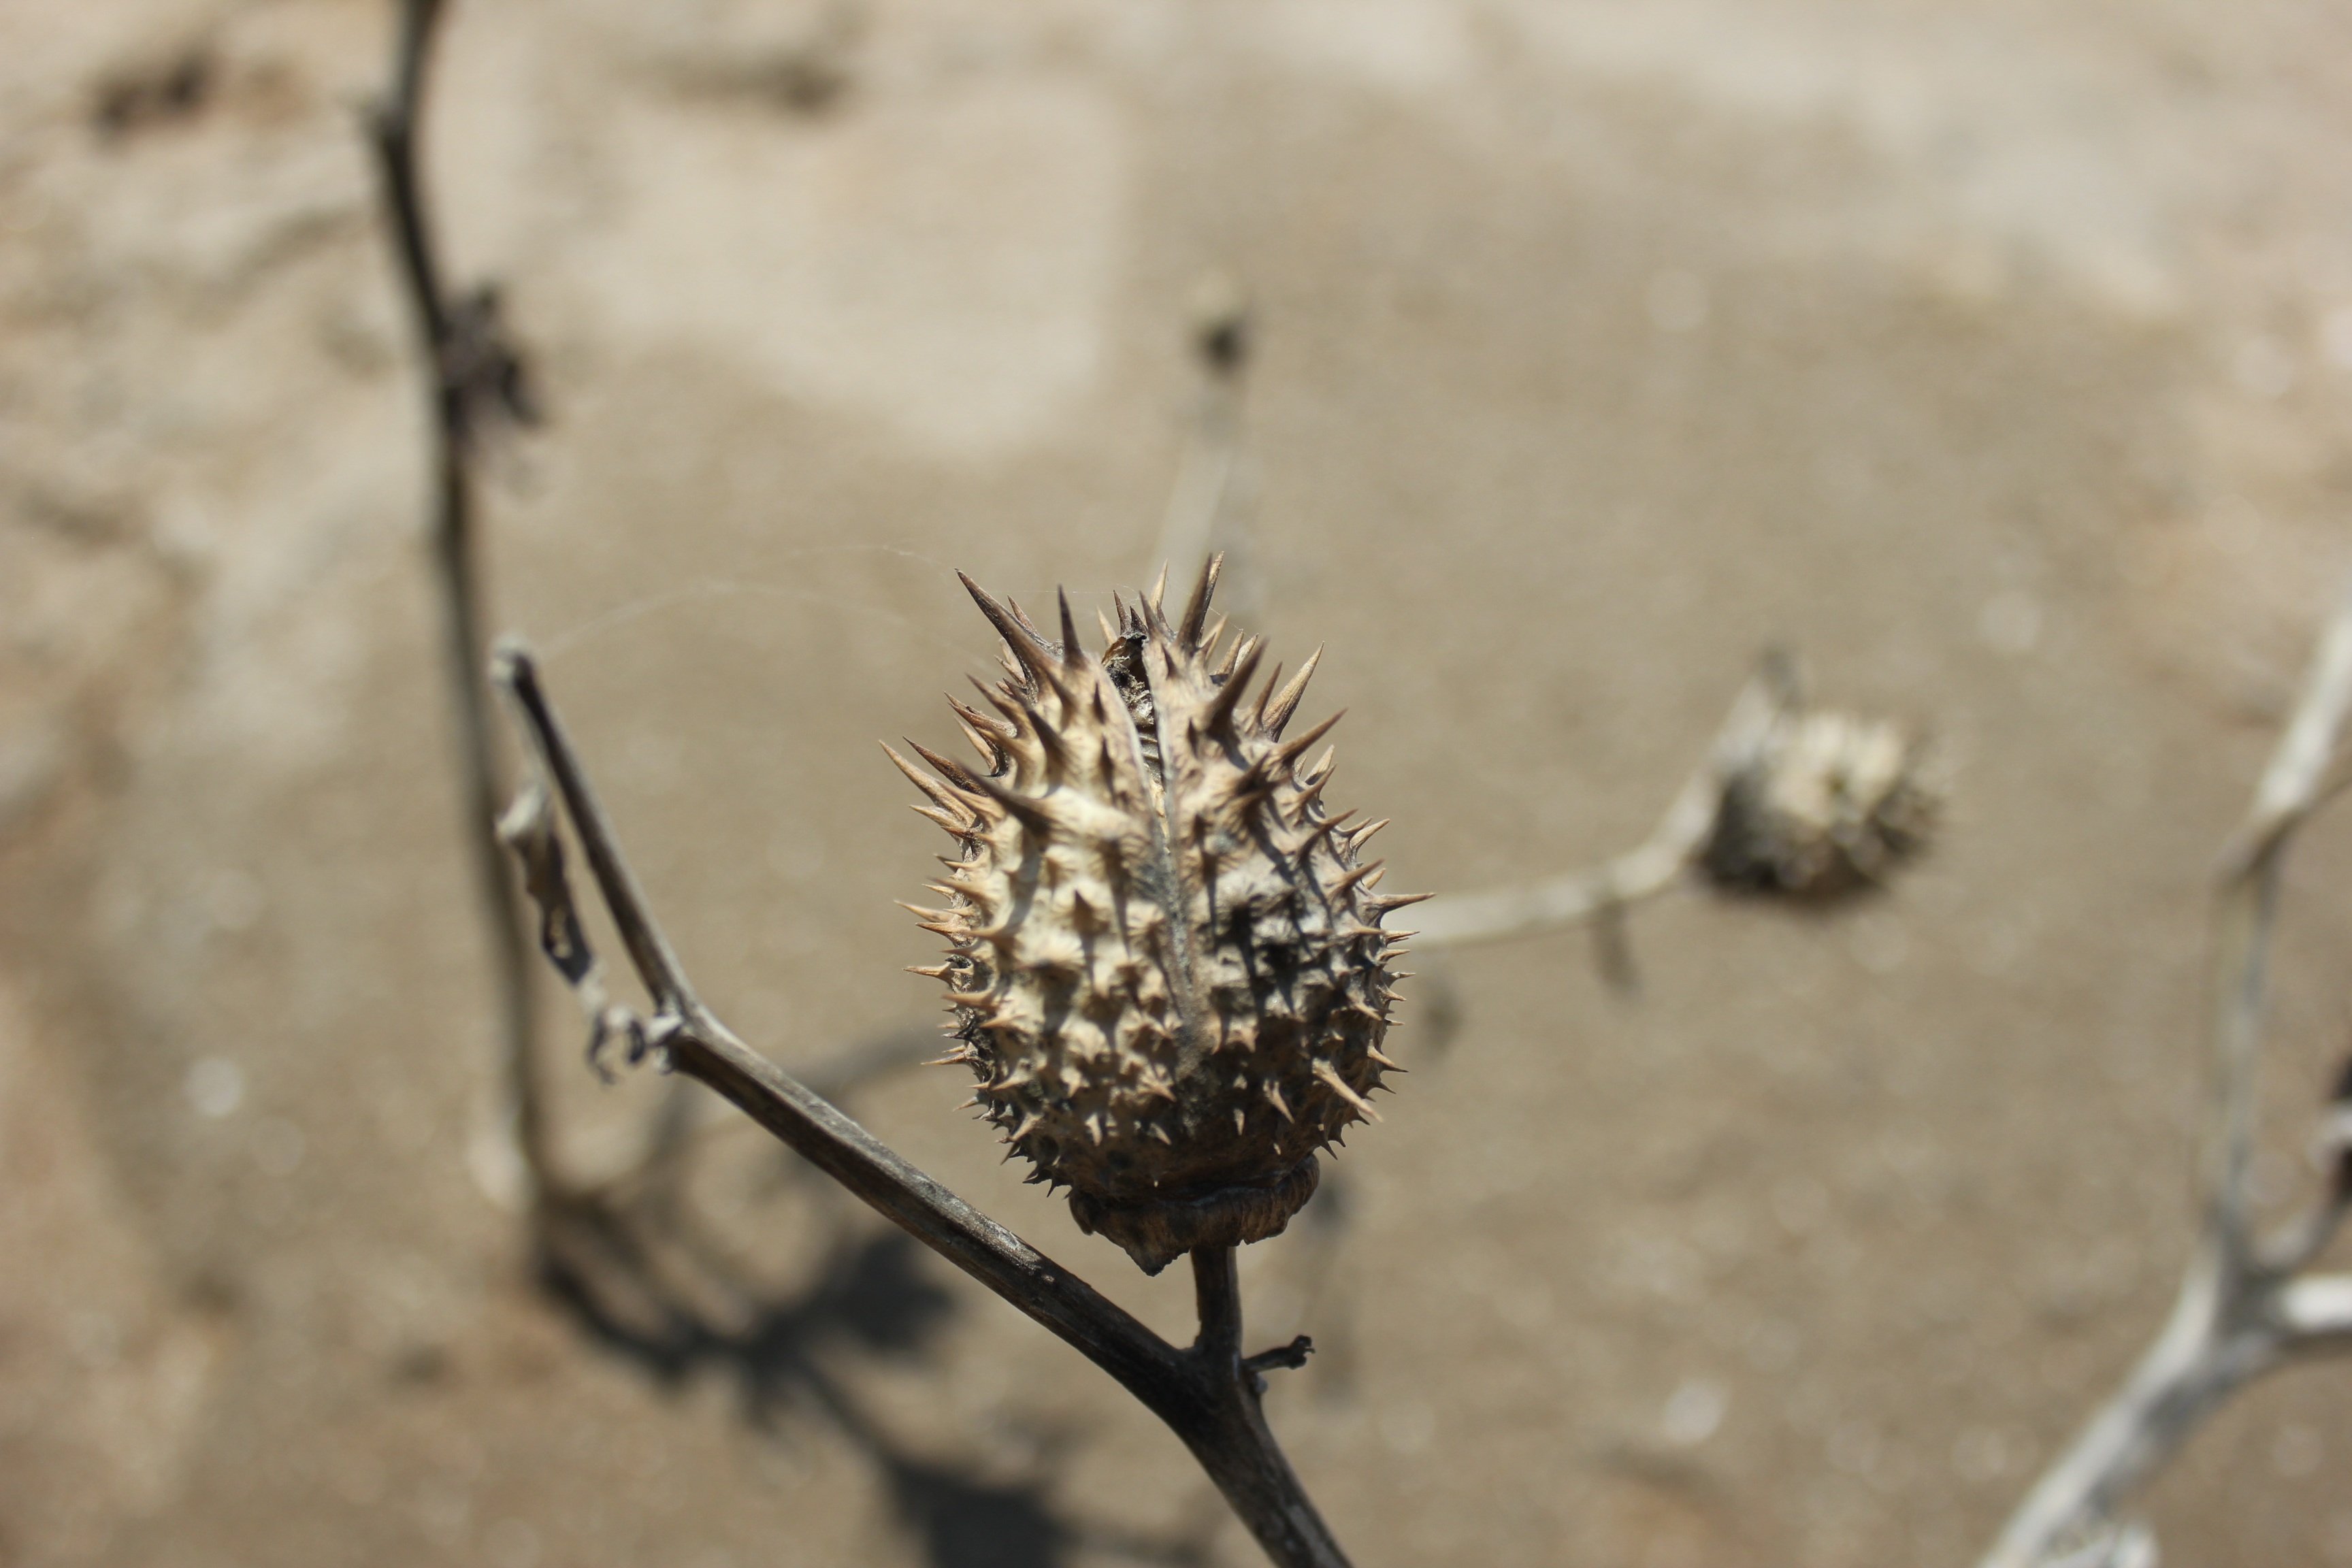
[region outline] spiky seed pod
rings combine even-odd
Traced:
[[[1829,710],[1794,714],[1771,726],[1753,752],[1727,774],[1702,864],[1709,879],[1724,888],[1807,897],[1830,896],[1879,882],[1898,860],[1923,848],[1941,811],[1941,793],[1924,775],[1921,748],[1892,724]]]
[[[1316,1188],[1318,1154],[1356,1121],[1378,1118],[1368,1100],[1392,1065],[1381,1053],[1404,933],[1382,929],[1385,914],[1417,899],[1377,894],[1381,869],[1361,855],[1378,823],[1351,829],[1321,802],[1333,759],[1304,760],[1337,718],[1284,740],[1315,665],[1257,683],[1265,646],[1244,637],[1218,650],[1224,624],[1207,624],[1219,563],[1212,559],[1177,625],[1164,618],[1160,589],[1105,622],[1099,658],[1080,648],[1065,596],[1058,641],[963,580],[1006,644],[1004,681],[980,689],[989,710],[950,700],[982,763],[971,768],[916,746],[931,772],[890,753],[930,803],[917,809],[956,840],[938,909],[914,911],[950,945],[945,963],[917,971],[943,980],[955,1015],[949,1060],[969,1065],[980,1083],[974,1101],[1043,1183],[1068,1186],[1080,1228],[1106,1235],[1151,1274],[1194,1247],[1251,1242],[1278,1233]]]

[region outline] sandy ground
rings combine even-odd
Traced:
[[[1800,647],[1826,696],[1932,728],[1957,784],[1937,853],[1886,896],[1818,917],[1685,897],[1637,917],[1638,995],[1612,994],[1573,935],[1459,955],[1457,1032],[1403,1031],[1411,1078],[1294,1235],[1244,1255],[1255,1339],[1313,1332],[1323,1352],[1271,1397],[1275,1425],[1360,1564],[1962,1564],[2158,1321],[2189,1235],[2205,880],[2352,547],[2352,19],[2334,5],[1416,0],[458,4],[433,113],[432,174],[462,273],[502,279],[551,418],[499,453],[491,514],[499,624],[530,632],[703,987],[750,1038],[791,1063],[931,1017],[925,938],[901,914],[935,851],[873,742],[950,733],[938,696],[992,655],[949,568],[1023,595],[1099,600],[1147,571],[1193,394],[1185,302],[1213,271],[1247,287],[1262,333],[1248,410],[1255,515],[1242,586],[1281,654],[1328,645],[1318,700],[1349,709],[1334,800],[1387,816],[1395,884],[1457,890],[1582,863],[1643,833],[1764,646]],[[1171,1438],[1076,1356],[742,1136],[717,1135],[693,1204],[759,1284],[761,1344],[633,1354],[536,1289],[497,1178],[488,984],[464,870],[423,542],[421,397],[357,129],[387,50],[384,4],[14,0],[0,26],[0,1563],[1240,1565],[1255,1554]],[[2149,1500],[2171,1563],[2352,1563],[2352,1370],[2282,1376],[2214,1422]],[[2352,825],[2336,823],[2293,871],[2263,1182],[2288,1202],[2318,1090],[2347,1040]],[[1174,1334],[1190,1306],[1016,1181],[942,1070],[876,1081],[853,1109],[911,1156]],[[565,1070],[568,1158],[608,1161],[658,1088],[601,1089]]]

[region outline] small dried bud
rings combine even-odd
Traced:
[[[1941,808],[1940,794],[1922,777],[1920,748],[1893,725],[1828,710],[1791,714],[1772,724],[1752,753],[1728,773],[1702,864],[1708,878],[1724,888],[1822,898],[1876,883],[1901,859],[1924,847]]]
[[[1377,1118],[1367,1100],[1391,1064],[1380,1053],[1398,976],[1388,966],[1407,933],[1383,931],[1382,916],[1416,899],[1376,894],[1381,868],[1360,856],[1378,823],[1350,831],[1321,804],[1332,757],[1301,761],[1336,719],[1283,741],[1316,660],[1284,686],[1279,669],[1252,694],[1264,644],[1243,637],[1217,655],[1223,624],[1206,625],[1219,562],[1212,560],[1178,625],[1165,620],[1159,592],[1105,623],[1099,659],[1081,650],[1065,598],[1058,642],[964,581],[1007,645],[1005,681],[981,689],[992,714],[951,701],[983,765],[970,769],[918,746],[932,773],[890,753],[932,804],[916,808],[957,840],[938,909],[914,911],[950,944],[944,964],[918,971],[944,980],[956,1019],[949,1060],[970,1065],[980,1083],[974,1101],[1044,1183],[1068,1185],[1078,1225],[1112,1238],[1151,1274],[1194,1247],[1244,1243],[1277,1234],[1315,1190],[1317,1155],[1355,1121]]]

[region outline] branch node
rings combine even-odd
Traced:
[[[1298,1370],[1304,1368],[1315,1348],[1310,1336],[1300,1334],[1286,1344],[1258,1352],[1244,1359],[1241,1364],[1244,1372],[1254,1377],[1265,1371],[1276,1369]],[[1264,1385],[1261,1380],[1259,1386],[1261,1393]]]

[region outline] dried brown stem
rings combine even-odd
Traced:
[[[2131,1538],[2113,1519],[2117,1505],[2164,1464],[2214,1408],[2252,1378],[2297,1357],[2352,1349],[2352,1278],[2303,1276],[2343,1216],[2347,1196],[2341,1161],[2331,1190],[2278,1246],[2263,1248],[2251,1232],[2251,1181],[2266,973],[2284,858],[2295,833],[2327,795],[2352,701],[2352,597],[2346,598],[2323,636],[2301,699],[2259,785],[2247,818],[2225,851],[2217,895],[2213,1026],[2214,1093],[2203,1158],[2203,1221],[2169,1321],[2121,1388],[2034,1485],[1984,1561],[1984,1568],[2031,1568],[2084,1557],[2095,1565],[2115,1560],[2115,1545]]]
[[[1290,1468],[1263,1418],[1259,1378],[1241,1353],[1242,1314],[1233,1247],[1198,1248],[1192,1255],[1201,1326],[1199,1339],[1183,1356],[1194,1394],[1187,1426],[1169,1420],[1276,1563],[1347,1568],[1347,1561]]]
[[[1208,1248],[1193,1254],[1202,1330],[1195,1346],[1179,1351],[1077,1278],[919,1171],[806,1087],[743,1044],[698,997],[621,852],[616,836],[524,649],[509,642],[495,655],[494,670],[576,837],[604,905],[655,1009],[649,1020],[608,1004],[571,898],[551,805],[543,791],[527,791],[509,812],[501,830],[524,864],[527,884],[542,909],[542,946],[581,997],[598,1037],[625,1037],[634,1052],[661,1051],[674,1069],[709,1086],[873,1208],[1094,1361],[1169,1426],[1187,1446],[1272,1560],[1282,1568],[1346,1568],[1346,1560],[1264,1423],[1255,1377],[1240,1356],[1241,1313],[1231,1248]]]
[[[458,353],[462,342],[488,342],[489,294],[470,304],[455,301],[446,293],[417,165],[419,128],[441,0],[404,0],[398,26],[392,94],[372,116],[372,138],[400,271],[429,373],[434,476],[432,537],[443,622],[444,668],[459,749],[466,842],[489,947],[498,1004],[505,1113],[534,1206],[554,1185],[544,1094],[535,1055],[536,1010],[520,909],[494,828],[502,795],[493,727],[482,678],[486,651],[467,409],[480,395],[486,363],[503,379],[499,390],[516,416],[528,418],[528,401],[510,355]]]

